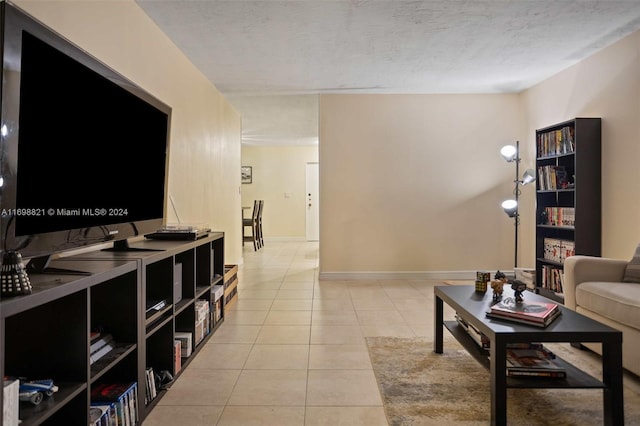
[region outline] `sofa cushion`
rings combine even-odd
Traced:
[[[640,284],[613,282],[585,282],[578,285],[576,289],[576,301],[578,305],[603,316],[626,325],[640,330]]]
[[[636,249],[634,255],[627,265],[625,269],[624,278],[623,276],[623,281],[626,282],[640,283],[640,243]]]

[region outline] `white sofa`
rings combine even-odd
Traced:
[[[640,301],[640,283],[624,282],[625,270],[630,261],[614,259],[577,255],[565,259],[564,266],[564,306],[623,332],[623,367],[635,374],[640,376]],[[599,345],[585,344],[589,348],[601,354]]]

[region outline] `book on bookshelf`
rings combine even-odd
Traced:
[[[90,426],[118,426],[116,410],[115,404],[111,403],[110,404],[102,403],[92,403],[89,410],[90,418]]]
[[[132,426],[138,424],[137,395],[137,382],[129,382],[125,383],[102,383],[91,389],[91,401],[92,405],[97,405],[97,403],[113,403],[115,407],[116,415],[118,421],[117,425]]]
[[[565,227],[575,227],[575,208],[570,207],[549,206],[545,208],[544,214],[545,212],[546,221],[544,224],[552,226]]]
[[[97,337],[91,339],[90,349],[90,353],[94,353],[95,352],[104,346],[113,341],[113,337],[111,334],[107,333],[108,334],[97,334]]]
[[[543,255],[544,259],[559,263],[563,263],[566,258],[575,255],[575,242],[573,241],[548,237],[543,238]]]
[[[181,350],[182,342],[179,340],[174,340],[174,374],[177,374],[181,369]]]
[[[546,191],[566,189],[570,189],[575,187],[574,181],[572,182],[568,173],[564,166],[558,165],[543,165],[538,167],[537,171],[538,187],[539,190]]]
[[[113,350],[116,346],[116,342],[111,334],[102,334],[97,337],[91,341],[90,348],[90,364],[94,363],[100,359]]]
[[[536,285],[536,273],[535,269],[531,268],[521,268],[515,267],[514,269],[515,279],[521,281],[525,283],[528,289],[535,289]]]
[[[507,375],[513,377],[541,377],[566,378],[566,370],[561,364],[557,362],[555,355],[547,349],[540,345],[539,347],[521,348],[509,347],[506,352],[507,364]]]
[[[175,339],[181,341],[181,357],[187,357],[191,356],[193,345],[192,343],[193,335],[191,332],[183,332],[175,331]]]
[[[3,420],[2,424],[14,426],[19,424],[19,386],[20,388],[19,380],[14,378],[4,377],[3,380]]]
[[[157,393],[158,387],[157,389],[155,374],[153,368],[150,367],[145,370],[145,376],[146,380],[145,387],[146,390],[145,395],[145,403],[148,404],[152,401],[157,397]]]
[[[559,155],[571,153],[575,151],[574,127],[570,126],[565,126],[560,129],[538,134],[537,139],[537,151],[538,157],[546,157],[555,155]]]
[[[543,265],[541,269],[541,288],[547,289],[552,291],[558,294],[562,294],[564,286],[564,273],[563,269],[552,265]]]

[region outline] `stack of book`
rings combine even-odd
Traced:
[[[566,370],[556,359],[555,355],[539,343],[529,343],[531,344],[515,345],[507,347],[506,355],[507,359],[507,375],[511,377],[531,377],[554,378],[566,378]]]
[[[103,357],[115,348],[115,342],[111,334],[106,333],[91,332],[90,357],[90,364],[94,363]]]
[[[91,393],[91,406],[100,408],[104,410],[104,414],[99,415],[97,421],[101,424],[103,418],[109,418],[114,413],[117,420],[117,425],[134,426],[138,424],[137,391],[137,382],[128,382],[126,383],[106,383],[100,384],[92,388]]]
[[[153,369],[154,368],[150,367],[145,370],[146,381],[145,404],[148,404],[156,398],[158,393],[158,385],[156,381],[156,377]]]
[[[490,310],[486,313],[488,317],[502,319],[540,327],[546,327],[561,314],[561,311],[556,303],[550,302],[523,301],[518,304],[513,297],[507,297],[499,302],[491,306]]]
[[[463,327],[463,328],[480,348],[487,351],[490,347],[490,342],[487,336],[485,335],[479,330],[474,326],[466,321],[456,313],[455,317],[459,325]]]
[[[535,289],[536,285],[536,270],[531,268],[521,268],[515,267],[514,269],[515,279],[521,281],[525,283],[528,289]]]

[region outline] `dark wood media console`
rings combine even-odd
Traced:
[[[90,272],[88,276],[70,275],[30,275],[34,293],[0,301],[0,371],[3,376],[24,377],[28,379],[53,379],[60,390],[37,406],[20,402],[20,417],[22,426],[44,424],[89,424],[90,393],[93,388],[103,383],[116,382],[138,382],[137,404],[140,424],[164,394],[161,389],[153,400],[146,391],[147,369],[152,368],[156,373],[165,370],[178,377],[225,318],[216,320],[213,310],[215,285],[222,285],[225,271],[224,252],[224,232],[212,232],[207,237],[192,241],[143,240],[130,243],[132,248],[145,249],[125,252],[99,250],[58,259],[52,262],[53,267]],[[90,361],[90,332],[97,329],[113,335],[116,348],[95,362]],[[193,336],[190,356],[181,358],[181,369],[175,372],[174,345],[176,332],[188,332]],[[198,310],[199,300],[209,301],[208,327],[202,340],[196,341]],[[165,301],[164,307],[147,315],[147,307],[158,301]],[[174,285],[181,282],[181,299],[174,304]],[[174,270],[182,271],[179,277],[174,277]]]

